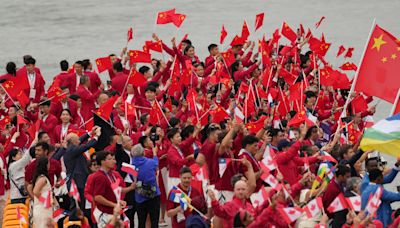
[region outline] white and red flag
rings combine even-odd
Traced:
[[[295,221],[302,215],[303,211],[303,209],[298,207],[288,207],[284,208],[279,208],[278,210],[282,216],[285,221],[289,224],[290,224]]]
[[[340,193],[338,197],[335,198],[335,199],[327,209],[330,213],[333,213],[344,210],[348,208],[348,205],[346,199],[342,193]]]
[[[312,218],[319,214],[323,208],[322,199],[323,198],[319,197],[317,198],[312,200],[305,206],[304,211],[305,211],[308,218]]]
[[[346,200],[349,206],[349,208],[356,212],[360,212],[361,210],[361,197],[360,195],[356,195],[356,196],[346,198]]]

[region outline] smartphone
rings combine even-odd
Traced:
[[[400,186],[398,186],[396,187],[398,192],[400,192]]]

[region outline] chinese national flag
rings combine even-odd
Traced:
[[[167,11],[161,12],[158,13],[157,18],[156,24],[162,24],[173,23],[172,18],[175,14],[175,8]]]
[[[213,123],[217,123],[219,124],[220,122],[226,120],[224,119],[230,117],[223,107],[217,105],[217,108],[213,110],[210,111],[210,115],[212,116],[212,121]]]
[[[356,71],[357,71],[357,66],[353,63],[347,62],[345,63],[341,66],[339,68],[345,71],[351,70]]]
[[[228,51],[221,53],[222,56],[224,61],[225,61],[226,65],[229,68],[236,60],[233,52],[230,48]]]
[[[297,38],[297,34],[292,30],[286,22],[284,22],[282,26],[282,30],[281,31],[282,35],[286,37],[288,39],[293,43],[295,43]]]
[[[244,38],[242,39],[247,40],[248,36],[249,38],[250,33],[249,29],[245,20],[242,27],[241,38]]]
[[[110,57],[104,57],[96,59],[96,65],[99,72],[99,73],[103,73],[102,72],[107,70],[112,69],[112,63]]]
[[[162,47],[161,40],[159,41],[154,42],[152,41],[145,41],[145,45],[147,50],[151,50],[162,53]],[[144,51],[147,53],[148,53],[148,51]]]
[[[264,41],[266,40],[262,40],[260,43],[259,41],[261,54],[262,58],[262,62],[264,66],[265,65],[270,66],[271,64],[270,56],[269,53],[269,49],[268,44]]]
[[[29,126],[29,121],[27,120],[22,116],[18,114],[17,117],[17,125],[28,124]]]
[[[131,74],[129,75],[128,84],[139,87],[145,85],[147,82],[147,80],[144,75],[139,72],[136,70],[132,70]]]
[[[110,117],[111,113],[114,108],[114,104],[119,97],[118,95],[117,95],[110,98],[97,109],[95,113],[107,121],[111,118]]]
[[[259,29],[263,24],[264,17],[264,13],[261,13],[256,15],[255,24],[255,31]]]
[[[284,68],[281,68],[279,72],[279,75],[282,76],[287,84],[292,85],[294,84],[297,78],[296,76],[289,72]]]
[[[362,95],[359,95],[351,101],[351,106],[353,114],[361,113],[362,112],[367,111],[368,107],[368,105],[365,99]]]
[[[344,46],[342,44],[339,48],[338,52],[336,57],[338,57],[346,50]]]
[[[180,28],[181,24],[183,23],[186,18],[186,15],[184,14],[174,14],[174,15],[170,17],[172,17],[172,21],[174,25],[178,28]]]
[[[223,43],[227,35],[227,31],[225,29],[224,25],[222,25],[222,28],[220,36],[220,44],[224,44]]]
[[[249,122],[251,123],[246,124],[246,128],[252,133],[257,134],[257,132],[261,130],[264,126],[264,123],[265,121],[268,117],[264,115],[260,118],[260,119],[254,122]]]
[[[327,43],[323,41],[316,39],[318,38],[312,37],[309,41],[310,49],[316,54],[323,56],[325,56],[331,45],[330,43]]]
[[[335,84],[335,75],[332,74],[333,70],[330,66],[325,66],[325,68],[319,70],[320,78],[320,84],[324,86],[331,86]]]
[[[18,101],[22,108],[25,108],[28,103],[29,105],[30,100],[22,90],[20,90],[18,94],[15,97]]]
[[[334,81],[333,88],[336,89],[349,89],[351,86],[351,84],[346,74],[340,72],[336,70],[332,70],[333,77],[335,78],[335,83]]]
[[[157,105],[156,101],[155,101],[152,107],[152,109],[150,113],[149,119],[149,123],[153,125],[154,126],[160,123],[158,122],[163,118],[163,114],[161,108],[160,110],[159,105]]]
[[[400,43],[398,39],[388,32],[376,25],[375,25],[369,41],[361,64],[359,67],[359,72],[355,87],[355,90],[370,96],[376,96],[389,102],[394,103],[398,90],[400,87],[399,73],[400,65]]]
[[[16,76],[18,77],[13,77],[1,84],[6,91],[12,98],[16,98],[16,97],[22,89],[23,90],[28,89],[30,88],[29,83],[27,77],[20,77]]]
[[[303,123],[308,119],[306,113],[304,109],[303,109],[295,115],[288,123],[289,128],[290,127],[293,126],[297,126],[297,127],[301,125]]]
[[[151,63],[151,54],[137,50],[130,50],[129,53],[131,65],[133,63],[141,62],[144,63]]]
[[[133,39],[133,28],[132,27],[128,29],[127,36],[127,42],[128,42]]]
[[[347,58],[351,58],[352,56],[352,52],[353,54],[354,48],[353,47],[349,47],[344,57]]]
[[[126,107],[125,110],[126,114],[128,118],[132,118],[136,116],[136,110],[133,104],[132,104],[125,102]]]
[[[11,123],[11,120],[9,116],[6,116],[2,119],[0,119],[0,129],[3,130],[5,129],[6,125]]]

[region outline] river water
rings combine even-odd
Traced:
[[[31,1],[21,0],[0,0],[0,72],[5,73],[5,66],[8,61],[15,61],[18,66],[22,66],[22,55],[29,54],[34,56],[49,86],[53,76],[59,72],[58,62],[64,58],[71,63],[86,58],[93,59],[113,53],[119,54],[121,48],[125,45],[127,28],[133,27],[135,36],[127,48],[132,49],[141,49],[145,40],[151,39],[151,33],[156,32],[168,45],[170,40],[174,35],[179,40],[185,33],[189,33],[189,37],[196,48],[197,55],[203,60],[208,54],[207,47],[210,43],[218,43],[222,24],[224,24],[228,34],[225,42],[229,44],[234,35],[240,33],[244,18],[253,32],[255,15],[261,12],[265,13],[264,25],[260,30],[250,36],[250,39],[260,38],[264,32],[269,38],[276,27],[280,27],[285,20],[291,27],[297,27],[301,22],[306,28],[311,27],[314,35],[319,36],[323,31],[327,41],[333,43],[327,55],[326,59],[338,67],[344,60],[335,58],[339,45],[355,47],[352,60],[358,65],[374,18],[379,25],[391,32],[395,36],[400,37],[400,28],[398,23],[400,19],[400,0],[387,0],[383,1],[373,0],[337,0],[333,1],[321,0],[309,0],[305,1],[291,0],[214,0],[154,0],[150,1],[124,0],[113,1],[105,0],[70,0],[66,1],[48,0],[35,0]],[[155,26],[156,12],[176,8],[177,13],[187,14],[187,18],[179,30],[172,25],[163,25]],[[387,117],[392,105],[382,101],[379,105],[375,120]],[[314,25],[323,16],[327,17],[316,31]],[[101,74],[103,81],[107,80],[108,74]],[[393,164],[393,159],[388,162]],[[353,77],[353,72],[349,77]]]

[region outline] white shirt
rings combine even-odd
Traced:
[[[118,115],[122,123],[123,127],[127,126],[126,125],[130,126],[130,125],[126,118],[123,116]]]
[[[76,75],[76,89],[77,89],[80,83],[80,77],[77,73]]]
[[[34,88],[35,83],[35,79],[36,75],[35,73],[28,73],[28,79],[30,87],[30,88]]]
[[[133,181],[129,174],[128,173],[124,179],[124,182],[127,183],[132,183]],[[131,154],[129,150],[124,149],[124,152],[129,156],[130,160],[132,159],[131,156]]]
[[[128,94],[126,100],[127,103],[132,104],[132,102],[134,95],[132,94]]]
[[[69,109],[68,104],[68,102],[63,103],[65,102],[61,102],[63,110],[64,109]]]
[[[68,131],[69,123],[66,125],[62,125],[61,128],[61,140],[63,140],[66,136],[68,133]]]

